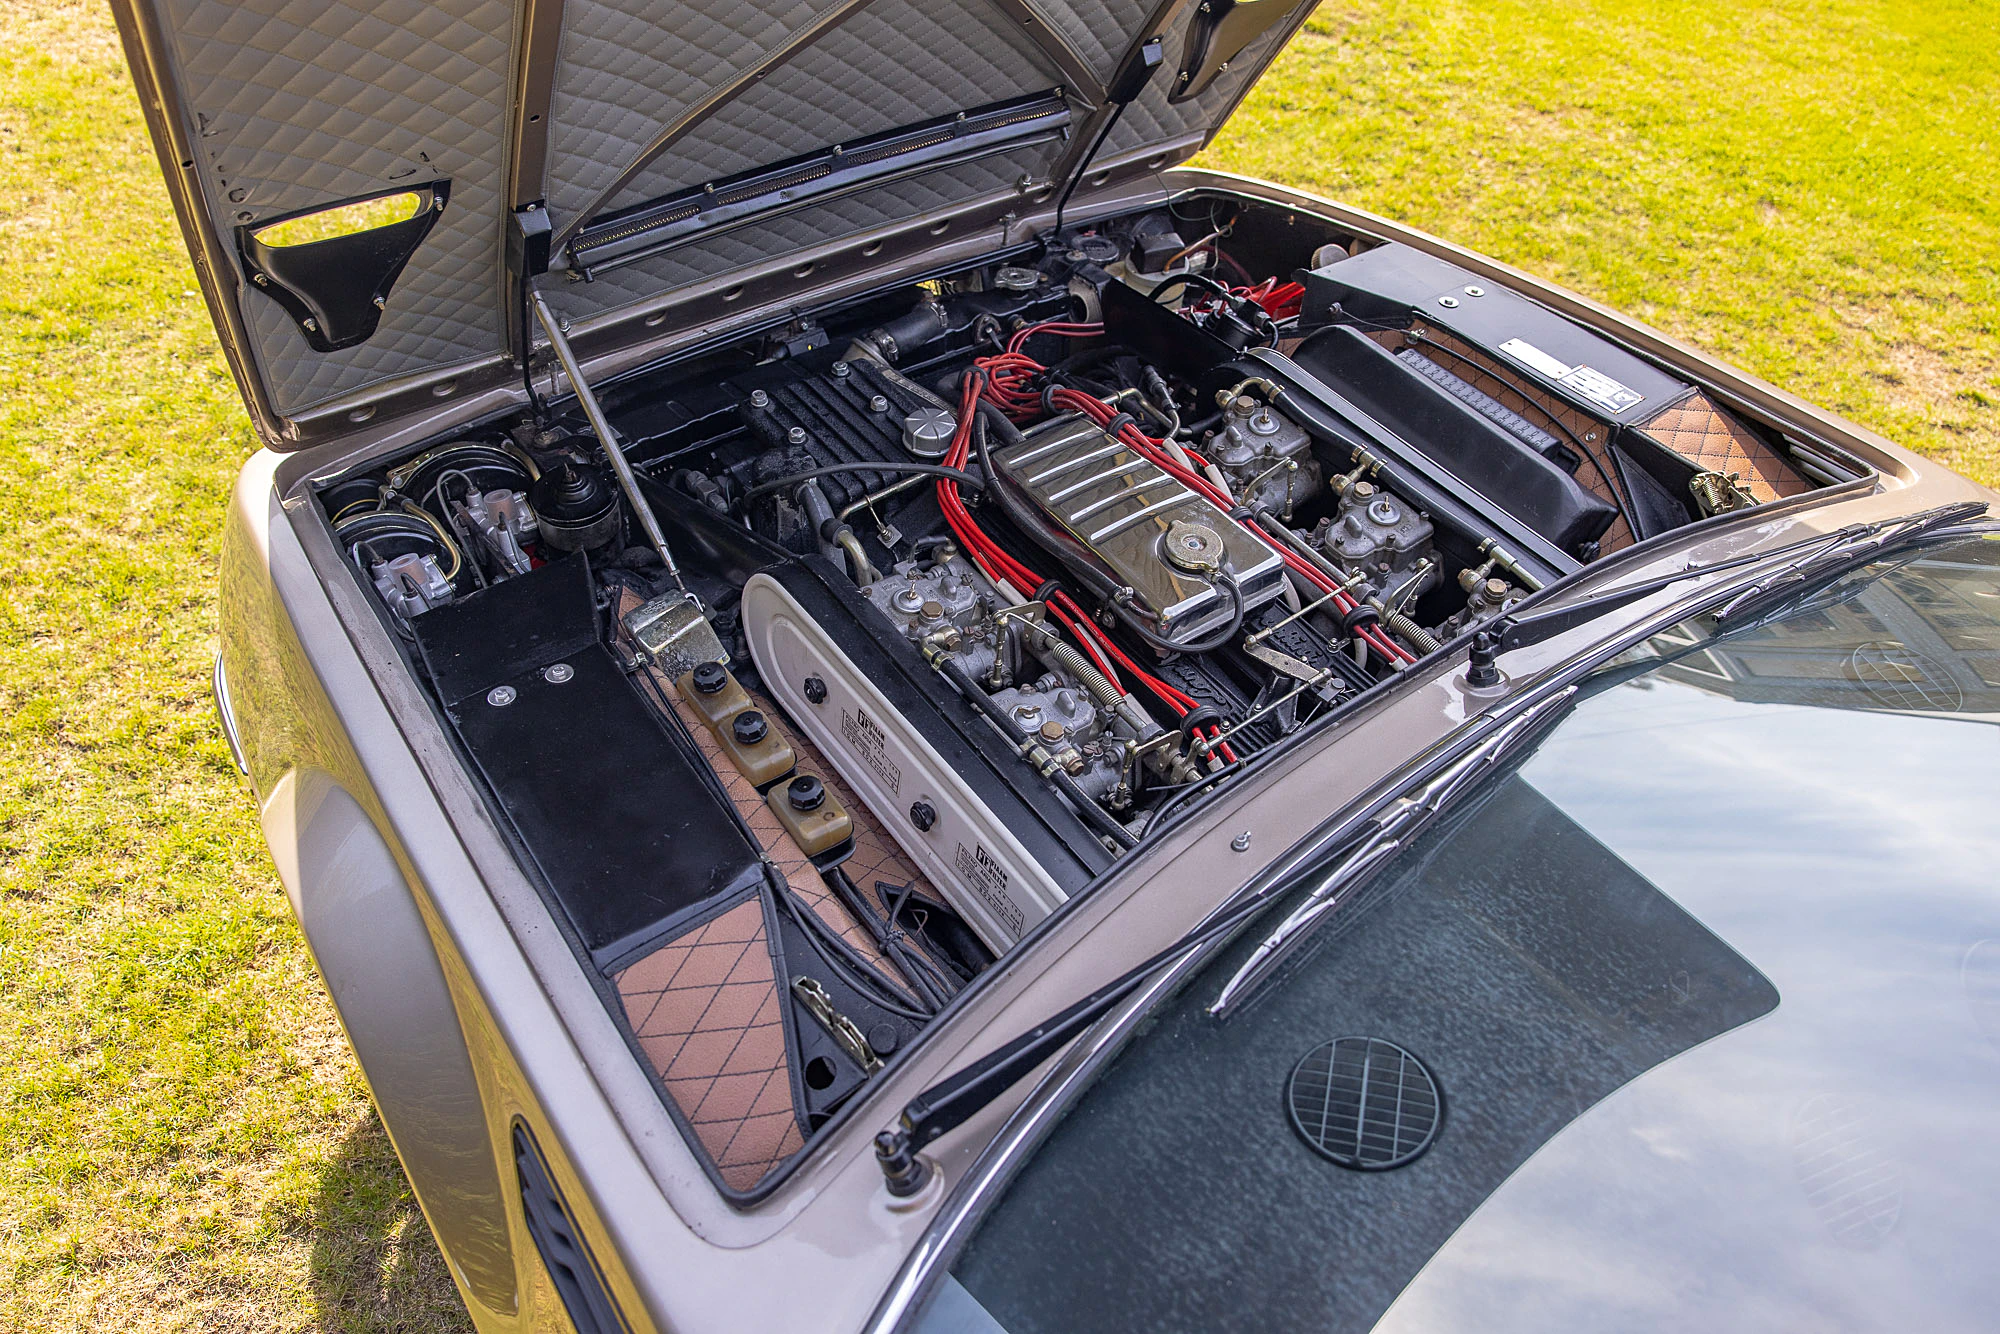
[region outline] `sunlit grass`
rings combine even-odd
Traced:
[[[422,203],[422,195],[406,191],[341,205],[290,218],[255,230],[255,240],[272,247],[291,247],[347,236],[404,221],[415,215]]]
[[[208,707],[218,524],[231,474],[253,445],[164,195],[108,18],[99,8],[15,0],[0,10],[0,623],[0,1080],[0,1330],[463,1329],[465,1317],[378,1126],[285,904]],[[1992,43],[2000,6],[1746,5],[1332,0],[1206,160],[1335,195],[1477,247],[1618,305],[1988,481],[2000,480],[2000,222]]]
[[[1989,484],[2000,483],[2000,76],[1994,53],[2000,6],[1986,0],[1907,5],[1871,0],[1787,0],[1709,5],[1688,0],[1478,0],[1417,4],[1386,0],[1333,0],[1310,22],[1203,159],[1208,164],[1286,182],[1382,213],[1533,271],[1628,312]]]
[[[228,483],[253,442],[170,213],[107,13],[94,7],[16,4],[0,9],[0,513],[0,763],[9,779],[0,789],[0,1330],[456,1329],[465,1317],[347,1053],[257,833],[249,801],[217,734],[204,682],[214,643],[217,530]]]

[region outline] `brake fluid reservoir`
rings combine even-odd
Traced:
[[[837,846],[852,836],[852,818],[819,777],[811,774],[800,774],[787,783],[772,789],[767,795],[767,801],[778,818],[808,856],[817,856]]]
[[[764,715],[755,709],[744,709],[725,721],[712,725],[712,730],[738,770],[760,790],[789,774],[796,765],[796,756],[791,746],[772,728]]]
[[[712,729],[720,728],[729,718],[752,706],[752,700],[723,664],[710,662],[700,664],[674,682],[682,698]]]

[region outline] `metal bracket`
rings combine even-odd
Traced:
[[[622,622],[638,648],[640,658],[659,667],[671,679],[676,679],[706,662],[727,664],[731,658],[692,594],[682,591],[656,598],[627,614]]]
[[[309,346],[316,352],[329,353],[362,343],[374,335],[394,284],[439,219],[449,197],[451,181],[443,179],[325,204],[236,227],[238,256],[253,286],[277,303],[296,323]],[[281,223],[404,194],[418,195],[418,210],[402,220],[320,240],[273,246],[260,238]]]

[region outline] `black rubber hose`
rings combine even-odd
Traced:
[[[981,398],[976,404],[978,418],[989,423],[1005,444],[1010,445],[1021,444],[1025,439],[1019,429],[1000,408],[989,400]]]
[[[1223,299],[1231,299],[1236,295],[1224,285],[1197,273],[1185,272],[1169,276],[1154,287],[1149,295],[1151,300],[1157,303],[1162,293],[1179,286],[1198,286],[1207,290],[1210,294]]]
[[[860,889],[840,867],[833,867],[823,877],[852,914],[876,941],[884,956],[897,967],[919,998],[934,1011],[943,1007],[950,996],[935,985],[933,977],[922,968],[909,949],[901,944],[902,933],[875,913]]]
[[[830,464],[763,482],[747,490],[740,500],[746,502],[766,494],[784,490],[824,476],[858,472],[936,476],[978,490],[984,490],[984,479],[968,472],[943,465],[890,460],[886,461],[860,461]]]
[[[1077,785],[1067,773],[1057,769],[1048,775],[1052,783],[1076,808],[1080,816],[1093,827],[1128,848],[1137,846],[1137,839]],[[943,658],[937,669],[973,704],[1000,728],[1004,735],[1017,742],[1021,739],[1019,729],[1006,713],[973,679],[957,662]]]
[[[1191,440],[1202,431],[1211,429],[1220,424],[1225,415],[1223,410],[1219,409],[1209,415],[1191,423],[1184,423],[1176,437]]]
[[[936,1012],[919,1008],[925,1003],[911,995],[898,994],[890,980],[881,977],[875,968],[830,926],[803,904],[787,886],[785,893],[776,895],[775,903],[801,927],[807,945],[846,983],[881,1008],[922,1025]]]
[[[901,942],[910,938],[900,923],[900,917],[914,890],[914,882],[905,882],[885,904],[889,948],[895,950],[898,960],[909,959],[906,969],[919,966],[940,998],[940,1009],[962,988],[962,984],[947,977],[945,972],[922,948],[912,949]],[[877,893],[881,892],[882,882],[877,881]]]
[[[1171,640],[1159,635],[1128,605],[1112,597],[1106,601],[1123,626],[1162,654],[1179,653],[1196,654],[1210,652],[1227,646],[1241,628],[1245,617],[1245,607],[1241,591],[1234,579],[1224,575],[1218,575],[1216,583],[1227,591],[1234,604],[1231,619],[1222,629],[1206,639],[1184,642]]]

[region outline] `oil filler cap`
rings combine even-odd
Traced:
[[[902,442],[907,452],[919,460],[935,461],[945,457],[957,432],[957,420],[949,411],[933,406],[919,408],[904,418],[902,425]]]
[[[1210,574],[1219,570],[1224,548],[1223,538],[1215,529],[1205,524],[1178,519],[1170,525],[1163,539],[1163,554],[1170,564],[1189,573]]]
[[[1423,1154],[1435,1140],[1442,1120],[1442,1097],[1432,1073],[1407,1049],[1379,1037],[1351,1036],[1325,1042],[1307,1052],[1294,1067],[1286,1088],[1286,1105],[1295,1131],[1315,1152],[1341,1166],[1360,1171],[1382,1171],[1405,1166]]]

